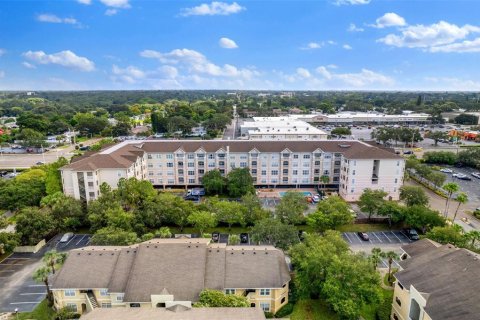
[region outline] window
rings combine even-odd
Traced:
[[[403,285],[399,282],[397,281],[398,286],[403,290],[404,289]]]
[[[296,154],[294,155],[293,156],[294,159],[298,159],[300,157]]]
[[[94,185],[94,183],[92,182],[88,182],[88,186],[90,187],[93,187]]]
[[[150,154],[148,154],[147,158],[150,159],[152,159],[152,155]]]
[[[251,174],[256,175],[257,173],[257,169],[251,169]]]
[[[310,163],[303,163],[303,167],[310,167]]]
[[[118,294],[116,297],[116,301],[119,302],[123,302],[124,294]]]
[[[174,172],[172,171],[167,171],[167,175],[169,176],[173,176],[174,174]]]
[[[310,159],[310,155],[306,154],[307,155],[303,155],[303,159]]]
[[[179,177],[178,180],[179,183],[184,183],[184,178],[183,177]]]
[[[271,175],[278,175],[279,171],[278,173],[278,170],[272,170],[271,173]]]
[[[281,300],[281,304],[285,303],[286,299],[284,296]]]
[[[173,159],[173,154],[167,154],[166,157],[166,159]]]
[[[75,303],[67,303],[66,306],[66,308],[72,312],[76,312],[78,311],[77,306],[77,304]]]
[[[190,168],[195,166],[196,165],[192,162],[190,162],[189,164],[188,162],[188,167],[190,167]]]
[[[288,166],[289,164],[289,162],[287,161],[283,161],[283,166]]]
[[[293,175],[298,175],[298,170],[293,170]]]
[[[302,173],[304,175],[309,175],[310,171],[308,170],[303,170]]]
[[[260,302],[260,308],[265,312],[270,312],[270,303],[266,302]]]
[[[174,182],[175,184],[174,179],[168,179],[167,183],[170,184],[174,184]]]
[[[288,174],[288,169],[283,169],[282,172],[284,174]]]
[[[197,158],[202,159],[206,158],[205,157],[205,154],[197,154]]]
[[[271,167],[278,167],[279,165],[279,163],[277,162],[272,162],[271,165]]]
[[[401,306],[401,300],[397,297],[395,297],[395,300],[398,305]]]
[[[67,297],[72,297],[76,295],[76,293],[74,289],[65,289],[64,291],[64,295]]]
[[[100,295],[102,296],[106,296],[110,295],[108,293],[108,289],[101,289],[100,291]]]
[[[395,177],[395,183],[399,182],[398,181],[397,177],[396,179]]]
[[[260,289],[260,296],[269,296],[270,294],[270,289]]]
[[[194,159],[195,157],[195,155],[193,154],[188,154],[187,158],[190,159]]]
[[[315,161],[314,164],[315,165],[317,166],[320,165],[320,161]]]
[[[148,174],[149,176],[153,176],[154,174],[154,172],[153,171],[149,171]]]
[[[93,192],[89,192],[89,196],[90,198],[94,198],[95,197],[95,193]]]
[[[257,166],[257,161],[253,161],[251,162],[252,166]]]
[[[282,180],[282,182],[287,183],[288,181],[288,177],[283,177]]]
[[[234,289],[225,289],[225,294],[229,295],[230,294],[235,294],[236,292],[236,290]]]
[[[182,169],[178,169],[178,173],[179,175],[183,175],[184,174],[184,170]]]
[[[243,168],[247,167],[247,163],[245,162],[240,162],[240,167]]]
[[[199,169],[198,172],[200,174],[204,174],[204,169]]]
[[[130,303],[130,307],[133,308],[140,308],[140,303]]]
[[[188,179],[188,181],[190,184],[194,184],[196,182],[194,178],[192,179]]]
[[[160,154],[156,154],[156,158],[158,159],[161,159],[162,157],[162,155]]]
[[[191,170],[193,171],[188,171],[188,175],[191,176],[195,175],[195,171]]]
[[[198,164],[200,166],[204,166],[204,161],[199,161]]]
[[[393,315],[393,319],[395,320],[399,320],[398,316],[394,313]]]
[[[356,171],[354,169],[352,172],[352,175],[355,175],[356,173]]]
[[[112,308],[112,304],[110,303],[101,303],[101,308]]]
[[[168,162],[167,165],[167,167],[173,167],[173,163],[172,162]]]
[[[92,177],[93,175],[93,173],[91,172],[87,172],[87,177]]]
[[[266,170],[262,170],[261,173],[262,176],[265,176],[266,174]]]
[[[329,175],[329,170],[324,170],[324,175]]]

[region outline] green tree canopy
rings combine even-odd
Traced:
[[[124,246],[133,244],[137,242],[137,236],[135,232],[127,231],[118,228],[112,227],[106,227],[96,231],[96,233],[92,236],[91,241],[91,245],[113,245]]]
[[[400,199],[403,200],[406,205],[410,207],[414,205],[427,206],[429,202],[429,199],[423,188],[419,186],[411,186],[405,185],[400,188]]]
[[[252,177],[248,168],[235,168],[228,173],[227,178],[227,185],[229,196],[236,198],[243,196],[249,193],[254,193],[255,190]]]
[[[215,216],[211,213],[207,211],[195,211],[188,216],[188,221],[194,228],[198,229],[201,236],[203,236],[204,232],[206,229],[215,227],[217,223]]]
[[[21,243],[25,245],[36,245],[41,240],[53,232],[57,228],[57,223],[54,219],[49,210],[45,209],[40,209],[36,207],[28,207],[21,210],[19,214],[16,217],[16,232],[20,234]]]
[[[313,213],[309,214],[306,219],[308,225],[313,227],[318,231],[322,232],[329,229],[335,229],[342,225],[348,224],[352,222],[354,218],[350,211],[350,207],[344,200],[337,196],[332,196],[327,199],[320,201],[317,206],[317,210]]]
[[[364,191],[360,197],[358,204],[361,210],[368,213],[369,220],[373,214],[378,214],[379,209],[383,206],[386,201],[384,197],[388,195],[388,193],[384,191],[380,190],[373,190],[368,188],[364,190]]]
[[[271,218],[267,218],[259,221],[252,227],[251,232],[251,236],[252,240],[258,244],[262,243],[269,244],[282,249],[287,250],[290,246],[299,242],[298,232],[294,226],[281,223],[278,219]]]
[[[219,170],[211,170],[207,172],[206,172],[202,179],[202,183],[205,189],[206,193],[210,195],[214,195],[223,194],[223,193],[226,189],[226,181],[224,177],[222,175]]]
[[[304,221],[304,212],[308,209],[308,204],[303,194],[299,192],[291,191],[287,191],[282,197],[279,204],[275,207],[275,216],[279,219],[284,223],[291,224],[297,224]]]
[[[245,296],[235,295],[234,294],[228,295],[221,291],[216,290],[204,289],[199,296],[199,300],[194,305],[194,307],[250,307],[250,303]]]

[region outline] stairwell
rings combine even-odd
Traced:
[[[87,296],[91,304],[93,309],[98,308],[99,306],[98,302],[95,297],[93,293],[94,292],[89,291],[88,293],[87,291]]]

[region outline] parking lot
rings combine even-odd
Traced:
[[[403,231],[377,231],[375,232],[367,232],[369,239],[368,241],[362,240],[356,232],[346,232],[342,233],[342,237],[351,245],[373,245],[371,244],[380,245],[388,245],[386,246],[395,245],[401,245],[408,244],[414,242],[408,238]]]
[[[480,206],[480,179],[476,178],[470,174],[474,172],[478,172],[477,170],[470,168],[463,168],[449,167],[455,173],[461,173],[466,175],[472,179],[469,181],[460,179],[453,177],[452,173],[443,173],[446,177],[445,183],[452,182],[457,183],[460,187],[461,191],[467,193],[469,198],[469,202],[465,205],[465,209],[472,210]]]
[[[74,235],[68,242],[64,243],[59,242],[63,234],[60,234],[50,240],[43,249],[34,254],[30,253],[14,253],[0,263],[0,312],[12,312],[16,309],[21,312],[28,311],[32,311],[38,303],[44,299],[46,295],[46,289],[44,284],[35,282],[32,278],[33,273],[38,267],[42,265],[41,259],[45,252],[54,249],[60,252],[66,252],[70,250],[87,246],[91,240],[91,235],[85,234]]]

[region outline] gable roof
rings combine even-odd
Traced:
[[[449,244],[427,250],[399,263],[405,269],[394,274],[398,281],[408,290],[412,286],[427,299],[425,310],[432,319],[452,320],[456,319],[469,320],[478,320],[480,312],[477,293],[480,286],[480,263],[478,255],[466,249],[459,249]]]
[[[88,289],[108,288],[109,292],[125,293],[124,302],[150,302],[152,294],[161,294],[166,291],[173,295],[176,301],[196,301],[200,292],[205,288],[221,290],[228,288],[280,288],[290,280],[289,271],[282,251],[271,246],[227,246],[223,244],[210,244],[208,239],[156,239],[132,246],[124,247],[88,247],[71,251],[63,267],[52,280],[51,289],[79,288]]]

